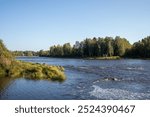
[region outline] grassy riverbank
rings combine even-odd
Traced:
[[[43,79],[56,80],[61,81],[65,80],[64,68],[60,66],[53,66],[44,64],[34,63],[25,62],[16,60],[15,59],[11,53],[5,46],[2,41],[1,39],[0,41],[0,77],[15,77],[17,78],[22,77],[32,79]]]
[[[33,79],[42,79],[57,80],[65,80],[65,76],[63,72],[64,72],[64,68],[60,66],[52,66],[44,64],[35,63],[31,63],[20,61],[14,61],[13,65],[11,67],[9,72],[9,76],[14,77],[20,77],[20,76]]]
[[[112,56],[110,57],[88,57],[84,59],[95,60],[117,60],[122,58],[118,56]]]

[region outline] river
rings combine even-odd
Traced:
[[[11,78],[0,78],[0,99],[9,100],[17,100],[15,99],[21,100],[25,99],[44,100],[76,100],[83,99],[88,100],[86,99],[95,100],[107,100],[105,99],[112,100],[123,100],[125,99],[130,100],[134,100],[138,99],[143,100],[150,99],[150,60],[123,59],[121,60],[95,60],[73,59],[53,58],[39,57],[19,57],[16,59],[30,62],[41,63],[45,63],[45,64],[62,66],[65,68],[65,72],[67,79],[63,82],[52,81],[42,80],[31,80],[24,78],[19,78],[15,79]]]

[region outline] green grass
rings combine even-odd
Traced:
[[[113,56],[109,57],[89,57],[85,59],[96,60],[115,60],[122,59],[118,56]]]
[[[62,81],[66,79],[64,72],[64,68],[59,66],[52,66],[44,64],[32,63],[20,61],[14,61],[10,69],[9,70],[8,76],[13,77],[23,77],[31,79],[42,79],[55,80]]]
[[[60,66],[54,66],[43,64],[36,63],[32,63],[20,61],[14,59],[10,59],[2,57],[4,58],[2,59],[0,59],[1,60],[0,63],[0,77],[10,77],[17,78],[22,77],[32,79],[42,79],[55,80],[62,81],[66,79],[64,72],[64,68]],[[2,58],[1,56],[0,58]]]
[[[9,77],[18,78],[22,77],[32,79],[40,79],[57,80],[62,81],[66,79],[64,72],[64,68],[60,66],[52,66],[44,64],[32,63],[20,61],[15,60],[14,56],[12,54],[4,45],[2,40],[0,40],[0,77]]]

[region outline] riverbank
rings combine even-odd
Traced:
[[[150,60],[150,58],[144,58],[134,57],[136,58],[130,57],[122,57],[118,56],[104,57],[59,57],[45,56],[16,56],[16,58],[22,57],[27,58],[34,58],[38,57],[51,58],[56,58],[60,59],[58,58],[67,59],[79,59],[92,60],[114,60],[127,59],[132,59],[145,60]]]
[[[110,57],[88,57],[83,59],[94,60],[117,60],[122,58],[118,56],[112,56]]]
[[[60,66],[55,66],[43,64],[36,63],[32,63],[20,61],[13,61],[11,65],[10,66],[6,68],[4,67],[0,67],[0,77],[8,77],[15,78],[22,77],[30,79],[40,79],[38,80],[44,79],[56,81],[56,80],[59,81],[64,81],[66,78],[64,72],[64,68]]]
[[[33,63],[21,61],[16,60],[12,54],[5,46],[2,41],[1,39],[0,41],[0,78],[8,77],[12,78],[16,78],[21,77],[32,79],[44,79],[53,80],[62,81],[66,79],[64,72],[64,68],[60,66],[55,66],[43,64],[35,63]]]
[[[117,56],[103,57],[59,57],[47,56],[50,58],[56,58],[69,59],[81,59],[94,60],[114,60],[123,59],[121,57]],[[46,56],[36,56],[39,57],[48,57]],[[21,56],[24,57],[29,57],[27,56]],[[20,55],[19,57],[21,57]]]

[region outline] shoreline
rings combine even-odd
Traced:
[[[45,56],[15,56],[15,58],[19,57],[17,58],[22,57],[22,58],[25,57],[23,58],[30,57],[28,58],[32,57],[36,57],[34,58],[38,57],[49,58],[56,58],[69,59],[78,59],[91,60],[118,60],[127,59],[131,59],[144,60],[150,60],[150,58],[134,58],[130,57],[132,58],[128,57],[121,57],[117,56],[107,57],[59,57]]]

